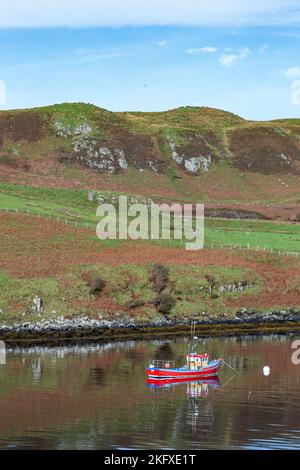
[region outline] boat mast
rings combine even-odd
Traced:
[[[191,344],[189,348],[191,353],[194,353],[196,348],[196,340],[199,339],[195,336],[196,328],[196,321],[191,321]]]

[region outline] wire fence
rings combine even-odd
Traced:
[[[235,250],[257,252],[264,253],[268,253],[284,257],[287,256],[299,258],[300,256],[300,251],[288,251],[281,249],[270,248],[268,247],[256,245],[254,246],[249,243],[247,245],[237,244],[230,244],[218,243],[215,242],[211,243],[205,243],[203,248],[210,249],[214,249]],[[41,213],[27,209],[4,208],[0,208],[0,211],[5,212],[10,212],[24,214],[50,220],[67,225],[71,225],[75,227],[78,227],[95,229],[96,225],[96,222],[92,223],[84,221],[78,221],[65,217],[54,215]]]
[[[10,212],[20,214],[24,214],[53,221],[60,223],[64,223],[66,225],[72,225],[76,227],[95,228],[95,223],[91,223],[84,221],[78,221],[65,217],[49,214],[40,213],[35,211],[31,211],[28,209],[3,208],[0,208],[0,211],[5,212]]]
[[[207,246],[204,247],[214,249],[219,248],[217,249],[239,250],[261,252],[265,253],[276,254],[279,256],[289,256],[300,257],[300,252],[296,251],[288,251],[280,249],[271,248],[263,246],[253,246],[249,244],[245,245],[237,244],[221,244],[212,243]]]

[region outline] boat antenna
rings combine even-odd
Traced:
[[[195,336],[196,330],[196,321],[191,321],[191,345],[190,347],[191,351],[189,352],[195,352],[196,346],[196,340],[199,339]]]

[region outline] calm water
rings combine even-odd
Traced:
[[[0,448],[61,449],[134,449],[138,448],[205,449],[213,448],[272,449],[281,448],[300,449],[300,367],[291,363],[291,342],[298,337],[291,336],[275,336],[207,339],[200,341],[199,351],[206,351],[215,356],[220,356],[238,370],[238,375],[228,368],[223,367],[220,373],[220,384],[189,383],[157,388],[147,385],[144,370],[150,358],[173,358],[180,366],[184,361],[188,340],[182,339],[151,341],[133,341],[98,344],[63,345],[56,347],[29,347],[7,348],[6,364],[0,366]],[[262,367],[267,364],[271,367],[271,374],[266,378],[262,373]]]

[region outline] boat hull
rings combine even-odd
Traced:
[[[213,388],[217,388],[221,386],[220,385],[219,379],[216,375],[212,377],[208,378],[202,378],[202,380],[195,381],[195,379],[191,378],[188,379],[184,378],[179,378],[169,379],[163,378],[159,379],[155,378],[147,378],[147,385],[153,387],[163,387],[167,385],[186,384],[192,383],[194,382],[199,384],[208,385]]]
[[[146,369],[146,373],[149,378],[162,379],[195,379],[193,380],[207,378],[217,376],[219,370],[220,364],[220,360],[216,361],[213,361],[206,366],[198,370],[190,370],[185,368],[177,369],[170,369],[158,368],[150,367]]]

